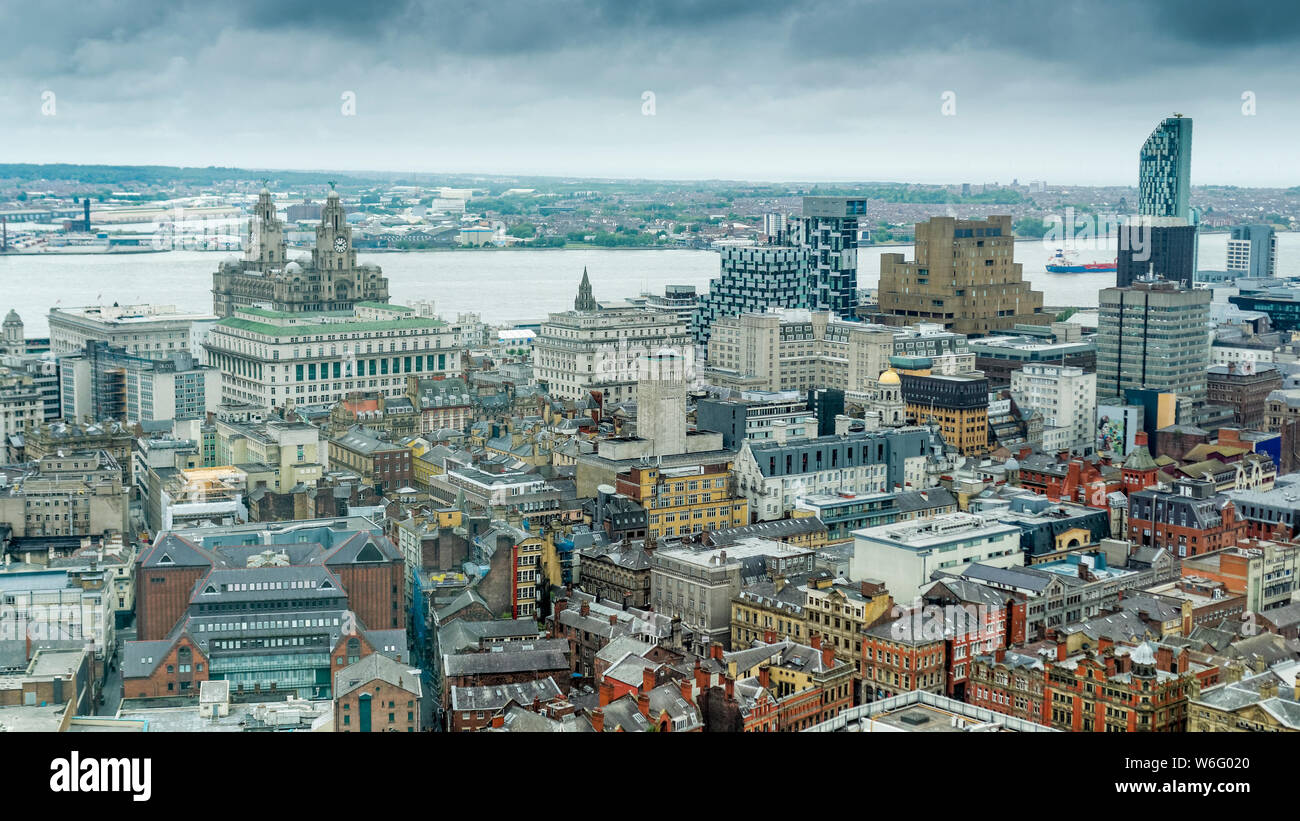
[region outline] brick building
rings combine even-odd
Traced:
[[[1181,479],[1172,490],[1150,489],[1130,493],[1128,507],[1128,538],[1132,543],[1145,547],[1161,547],[1180,558],[1190,557],[1234,546],[1246,532],[1246,521],[1236,514],[1236,506],[1228,496],[1216,493],[1210,481]]]
[[[1247,360],[1241,363],[1230,362],[1226,365],[1215,366],[1208,368],[1207,383],[1207,404],[1225,406],[1233,409],[1233,423],[1244,428],[1255,430],[1267,430],[1266,403],[1271,393],[1282,388],[1283,382],[1281,373],[1275,365]]]
[[[422,694],[420,671],[378,653],[372,653],[334,673],[334,728],[336,732],[419,732]]]
[[[967,701],[974,705],[1061,730],[1076,732],[1181,732],[1187,728],[1188,700],[1203,686],[1210,686],[1218,681],[1218,668],[1191,663],[1187,649],[1146,642],[1134,646],[1118,645],[1103,637],[1095,649],[1071,653],[1064,642],[1054,647],[1039,648],[1037,653],[996,652],[974,659]]]
[[[947,644],[941,634],[931,634],[923,630],[914,630],[914,619],[903,618],[877,623],[864,631],[862,654],[859,664],[859,678],[861,682],[863,702],[875,701],[917,689],[941,695],[946,687]]]
[[[412,484],[412,453],[409,448],[394,442],[384,441],[362,426],[353,426],[340,436],[329,441],[329,459],[331,467],[351,469],[384,491],[393,491]]]
[[[810,645],[802,645],[789,640],[768,644],[762,642],[751,648],[721,654],[721,661],[726,667],[726,676],[738,685],[756,682],[773,697],[777,714],[775,729],[782,732],[801,730],[834,717],[853,704],[853,665],[835,658],[835,649],[830,646],[822,646],[821,635],[813,635]]]
[[[572,677],[568,641],[559,639],[537,639],[529,641],[509,641],[495,644],[483,651],[441,656],[441,670],[443,687],[442,704],[450,704],[451,689],[455,687],[463,688],[514,685],[553,677],[564,693],[568,693]]]

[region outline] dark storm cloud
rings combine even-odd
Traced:
[[[1232,5],[1206,0],[1164,0],[1142,4],[1112,0],[660,0],[469,0],[452,3],[338,0],[89,0],[53,13],[36,3],[11,6],[0,29],[0,126],[13,159],[91,161],[67,152],[100,151],[93,159],[366,168],[382,163],[515,171],[698,175],[849,174],[862,178],[1061,175],[1131,165],[1134,149],[1157,118],[1177,109],[1198,116],[1199,157],[1248,139],[1256,141],[1234,163],[1266,159],[1281,135],[1300,127],[1300,107],[1290,107],[1300,36],[1295,0]],[[35,102],[46,88],[59,94],[59,120],[43,119]],[[960,117],[937,120],[942,91],[957,91]],[[1245,121],[1238,110],[1244,88],[1258,94],[1260,117]],[[359,117],[340,120],[340,94],[355,91]],[[641,96],[648,89],[658,96],[658,116],[641,116]],[[1060,120],[1091,123],[1085,128],[1058,127]]]
[[[283,35],[289,52],[304,38],[322,34],[350,42],[354,48],[393,49],[412,55],[422,47],[450,55],[491,57],[589,48],[617,52],[629,47],[636,51],[669,37],[723,54],[760,47],[777,50],[794,59],[851,60],[912,53],[941,53],[955,50],[994,51],[1049,62],[1077,62],[1080,52],[1098,54],[1136,70],[1153,61],[1197,59],[1207,50],[1300,43],[1300,18],[1293,0],[1257,1],[1239,9],[1215,0],[1162,0],[1138,4],[1127,0],[1006,0],[994,4],[957,0],[802,0],[662,0],[653,3],[624,0],[503,0],[445,3],[387,0],[360,3],[353,0],[234,0],[222,3],[92,0],[71,13],[51,15],[37,3],[14,7],[0,38],[16,52],[67,54],[86,42],[100,41],[128,49],[134,41],[175,34],[201,38],[222,29]]]

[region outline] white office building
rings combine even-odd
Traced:
[[[1081,455],[1089,455],[1095,447],[1096,401],[1096,373],[1085,372],[1081,367],[1027,362],[1020,370],[1011,371],[1011,392],[1021,409],[1033,409],[1043,417],[1043,451],[1049,453],[1068,451]]]
[[[635,400],[640,360],[666,350],[685,358],[685,374],[689,381],[694,375],[694,343],[687,326],[677,314],[633,307],[584,311],[577,310],[550,314],[534,344],[534,378],[545,384],[552,399],[585,400],[593,390],[600,392],[606,405]]]
[[[114,305],[108,306],[52,308],[49,317],[51,351],[57,356],[81,354],[88,342],[101,341],[135,355],[153,359],[163,359],[180,352],[193,351],[195,338],[201,340],[217,319],[216,315],[183,312],[173,305]]]
[[[222,401],[247,403],[265,407],[334,403],[354,392],[381,393],[391,397],[404,396],[408,375],[424,379],[460,374],[463,351],[455,345],[458,332],[442,320],[417,316],[414,310],[403,306],[360,302],[352,312],[292,313],[245,307],[215,324],[205,345],[208,363],[222,371]]]
[[[854,550],[850,565],[850,577],[852,581],[876,580],[884,583],[896,602],[911,602],[930,581],[935,570],[958,575],[974,562],[995,567],[1014,567],[1024,565],[1024,555],[1020,545],[1021,529],[1015,525],[1005,524],[973,514],[959,512],[854,531]]]

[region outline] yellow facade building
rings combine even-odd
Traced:
[[[616,491],[634,500],[645,509],[647,516],[647,538],[651,540],[738,527],[748,522],[748,506],[746,498],[735,495],[731,462],[723,464],[697,465],[676,468],[636,467],[622,471],[616,478]]]

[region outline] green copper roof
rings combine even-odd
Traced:
[[[342,322],[316,324],[275,325],[236,317],[229,317],[219,321],[216,325],[263,335],[277,337],[314,336],[320,335],[402,330],[428,330],[445,327],[446,323],[438,319],[409,317],[389,320]]]
[[[370,302],[363,302],[357,303],[357,307],[363,307],[375,309],[396,311],[401,312],[415,310],[407,306],[386,303]]]

